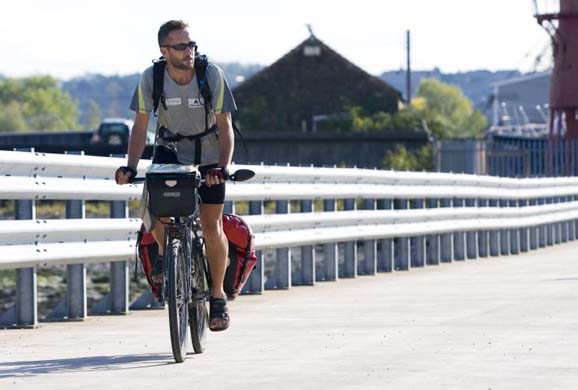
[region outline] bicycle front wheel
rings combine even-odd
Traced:
[[[208,273],[208,268],[205,256],[203,254],[202,248],[197,247],[193,254],[193,275],[192,279],[193,287],[193,299],[189,306],[190,326],[192,344],[195,353],[202,353],[205,348],[209,317],[207,307],[207,301],[209,294],[209,285],[207,277]]]
[[[183,247],[180,239],[173,239],[166,253],[168,255],[166,259],[168,271],[167,295],[169,314],[170,335],[173,355],[176,362],[181,363],[186,359],[188,318],[187,283],[185,278],[188,277],[186,267]]]

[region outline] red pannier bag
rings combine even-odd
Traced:
[[[229,243],[229,263],[225,273],[224,284],[224,290],[230,300],[234,299],[240,294],[252,271],[255,267],[257,260],[254,248],[254,235],[249,225],[241,217],[231,214],[223,214],[223,229]]]
[[[224,290],[230,300],[235,299],[240,293],[255,265],[257,260],[253,244],[254,236],[251,229],[243,219],[238,216],[230,214],[223,214],[223,229],[229,243],[229,258],[224,280]],[[151,233],[147,232],[142,224],[137,237],[137,248],[140,261],[148,283],[152,293],[156,296],[158,295],[157,289],[151,278],[151,273],[158,254],[158,246]]]
[[[137,236],[137,252],[150,289],[154,296],[158,296],[159,292],[156,285],[153,282],[151,276],[153,266],[158,254],[158,245],[154,239],[153,235],[149,232],[147,232],[143,224],[140,229]],[[135,280],[137,275],[135,267]]]

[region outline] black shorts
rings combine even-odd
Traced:
[[[207,204],[224,204],[225,198],[225,183],[209,186],[202,184],[199,189],[199,193],[202,203]],[[166,147],[158,146],[155,149],[155,153],[152,162],[156,164],[181,164],[174,152]],[[199,170],[203,178],[209,169],[217,167],[219,164],[209,164],[211,165],[200,166]]]

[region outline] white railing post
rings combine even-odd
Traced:
[[[440,261],[443,263],[448,263],[452,262],[453,258],[453,233],[445,233],[440,235]],[[443,208],[449,208],[453,205],[451,199],[447,198],[444,198],[440,200],[440,206]]]
[[[289,289],[292,283],[291,274],[291,249],[287,248],[280,248],[275,250],[276,258],[276,262],[273,271],[273,275],[266,280],[265,287],[267,289]],[[286,214],[290,213],[290,205],[288,200],[279,200],[275,202],[276,214]]]
[[[466,254],[466,239],[465,241],[466,233],[464,232],[458,232],[453,232],[454,259],[455,261],[465,260]],[[452,202],[452,207],[457,208],[461,208],[464,204],[464,199],[454,198]]]
[[[396,248],[395,265],[395,269],[398,270],[406,271],[410,269],[410,243],[408,237],[397,237],[396,240]],[[396,201],[397,206],[396,209],[405,210],[409,208],[409,201],[406,199],[400,199]]]
[[[547,237],[547,242],[546,242],[548,246],[553,246],[555,242],[556,238],[555,239],[556,233],[555,223],[550,223],[546,225]],[[553,198],[550,197],[546,199],[546,203],[549,204],[553,204]]]
[[[115,261],[110,263],[110,292],[90,309],[90,314],[127,314],[129,309],[129,278],[128,261]],[[110,201],[110,217],[114,219],[123,219],[128,218],[128,201]],[[121,156],[111,156],[114,157],[123,157]]]
[[[489,234],[489,250],[490,256],[494,257],[500,255],[500,237],[498,229],[492,229]],[[498,205],[498,201],[494,199],[489,200],[489,206],[497,209]]]
[[[489,238],[490,232],[486,230],[478,230],[477,234],[478,238],[478,257],[485,258],[489,256]],[[477,199],[479,209],[487,208],[489,202],[485,199]]]
[[[510,254],[518,254],[520,251],[520,229],[516,228],[516,229],[509,229],[510,245]],[[509,204],[511,208],[518,208],[518,201],[516,200],[510,200]]]
[[[315,274],[316,270],[315,251],[315,245],[307,245],[302,247],[301,248],[301,255],[300,274],[297,283],[301,285],[314,285],[316,278]],[[313,202],[310,200],[303,200],[300,202],[301,206],[301,213],[309,213],[313,212]]]
[[[568,221],[566,222],[568,234],[568,241],[574,241],[575,239],[575,225],[573,221]],[[571,202],[573,201],[573,197],[571,196],[567,196],[566,198],[566,202]]]
[[[573,224],[574,226],[574,238],[578,240],[578,219],[576,220],[575,220]],[[574,201],[578,201],[578,195],[574,195],[576,196],[573,196]]]
[[[375,275],[377,271],[377,244],[375,240],[367,240],[363,242],[363,249],[364,257],[363,268],[357,271],[359,274],[368,275]],[[371,199],[365,199],[363,202],[364,210],[376,210],[376,205],[375,200]]]
[[[466,233],[466,257],[469,259],[477,259],[479,254],[478,253],[478,247],[479,249],[477,234],[479,233],[476,231],[470,231]],[[477,207],[477,199],[466,199],[465,204],[468,207],[473,208]]]
[[[510,253],[510,233],[508,229],[500,229],[499,231],[500,243],[500,255],[509,255]],[[505,208],[509,206],[509,204],[507,200],[500,200],[499,203],[499,207],[501,208]]]
[[[339,277],[348,278],[353,278],[357,276],[357,265],[358,261],[357,256],[357,241],[347,241],[344,245],[345,248],[344,253],[344,257],[343,270],[340,268]],[[344,199],[344,209],[348,211],[355,210],[357,209],[355,199]]]
[[[10,308],[0,316],[0,325],[21,327],[22,328],[35,327],[38,322],[37,287],[37,277],[36,268],[18,268],[16,271],[16,288],[15,305]],[[15,203],[15,219],[19,220],[36,219],[36,213],[35,202],[32,200],[17,200]],[[19,150],[25,152],[34,152],[33,148],[29,149],[25,149]]]
[[[568,242],[568,231],[569,226],[568,222],[564,221],[559,223],[561,232],[560,239],[560,241],[564,243]],[[567,198],[565,197],[559,197],[559,203],[563,203],[567,202]]]
[[[440,255],[439,234],[432,234],[427,236],[426,240],[427,244],[427,254],[426,259],[427,265],[438,265],[440,261]],[[428,199],[427,202],[428,208],[438,208],[438,199]]]
[[[333,281],[338,279],[338,243],[327,243],[323,245],[323,249],[324,265],[322,274],[318,276],[318,280]],[[325,212],[332,212],[336,210],[336,203],[334,199],[323,199],[323,208]]]
[[[538,235],[539,237],[538,244],[540,248],[543,248],[547,246],[548,236],[548,229],[546,224],[543,224],[538,226]],[[537,204],[540,205],[546,204],[546,200],[543,198],[541,198],[536,200]]]
[[[128,261],[110,262],[110,288],[110,312],[114,314],[124,314],[128,313],[129,305],[129,278]],[[128,218],[128,203],[124,201],[115,201],[111,203],[111,218]]]
[[[37,297],[37,277],[36,268],[20,268],[16,270],[16,298],[14,324],[18,327],[35,327],[38,322]],[[28,200],[19,200],[15,202],[16,220],[32,219],[36,219],[36,211],[34,201]]]
[[[86,268],[84,264],[70,264],[66,266],[67,270],[67,292],[65,297],[47,317],[48,319],[53,320],[69,319],[70,320],[84,320],[87,316],[86,274]],[[68,200],[65,205],[66,215],[66,219],[85,219],[85,202],[82,200]],[[65,152],[65,154],[76,155],[85,155],[81,151],[75,152]]]
[[[256,253],[257,260],[255,268],[252,272],[244,287],[241,293],[262,294],[264,290],[264,281],[265,275],[264,271],[265,263],[263,256],[263,252],[259,249]],[[249,201],[249,215],[263,215],[263,201]]]
[[[67,272],[67,292],[65,297],[47,317],[50,320],[60,320],[64,319],[73,320],[84,320],[87,316],[86,274],[86,266],[83,264],[70,264],[66,266]],[[83,200],[70,200],[66,202],[66,219],[85,219],[85,205]]]
[[[424,267],[426,262],[426,237],[422,235],[423,236],[415,236],[410,239],[410,247],[411,267]],[[425,205],[424,199],[416,199],[414,202],[415,209],[423,209]]]
[[[6,311],[0,315],[0,327],[34,328],[38,322],[37,299],[37,277],[35,268],[18,268],[16,271],[16,287],[15,304]],[[35,219],[35,205],[33,201],[25,200],[15,201],[15,219]]]
[[[392,272],[394,268],[394,240],[391,238],[386,238],[381,240],[380,239],[381,248],[378,259],[378,263],[377,266],[378,272]],[[393,203],[391,199],[383,199],[378,202],[379,209],[387,210],[391,210],[393,207]]]
[[[561,243],[562,241],[563,231],[562,226],[562,222],[555,222],[554,224],[553,222],[554,238],[554,244],[556,245]],[[553,204],[558,204],[562,201],[560,197],[554,197],[553,200]]]
[[[528,252],[530,249],[530,228],[520,228],[519,230],[518,228],[519,240],[519,246],[520,252]],[[518,208],[523,208],[528,206],[528,201],[526,200],[520,200],[518,204]]]
[[[538,248],[539,246],[539,235],[540,227],[538,226],[533,226],[528,229],[529,231],[529,248],[530,250],[534,250]],[[535,199],[530,199],[528,203],[529,206],[536,206],[537,204],[537,200]]]

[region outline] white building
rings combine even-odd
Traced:
[[[504,131],[508,129],[511,131],[520,131],[520,129],[539,129],[541,134],[548,125],[548,107],[550,88],[550,71],[544,71],[494,83],[491,85],[493,92],[493,109],[492,126],[491,131]]]

